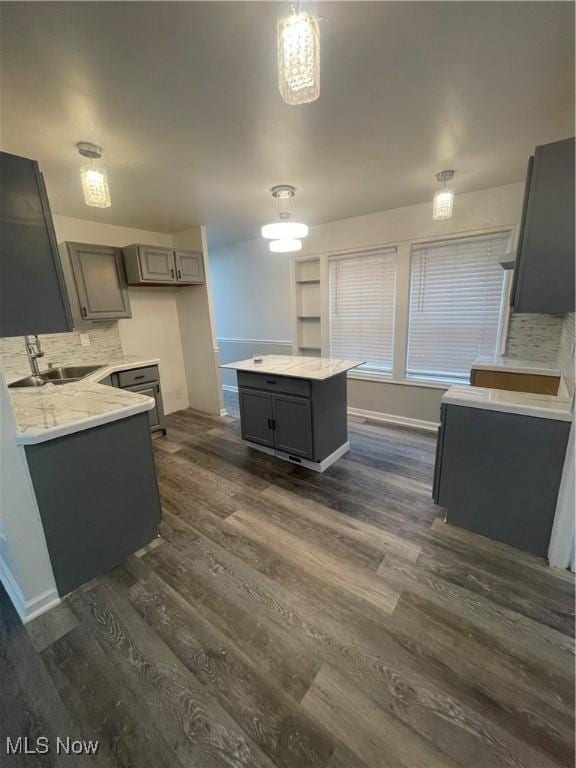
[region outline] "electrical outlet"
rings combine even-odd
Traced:
[[[80,336],[80,342],[81,346],[86,347],[90,346],[91,342],[90,337],[88,333],[81,333]]]

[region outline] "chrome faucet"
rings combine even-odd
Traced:
[[[38,359],[44,356],[44,352],[41,345],[38,335],[25,335],[25,343],[27,355],[31,370],[33,375],[36,376],[40,375],[40,372],[38,364]]]

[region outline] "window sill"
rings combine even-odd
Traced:
[[[354,370],[348,371],[348,378],[356,380],[390,384],[423,388],[441,389],[445,391],[456,384],[453,382],[442,382],[427,380],[405,379],[396,379],[390,374]],[[469,384],[461,381],[460,385],[468,386]]]

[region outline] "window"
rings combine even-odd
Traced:
[[[396,271],[397,253],[395,247],[355,255],[331,258],[329,262],[329,314],[330,352],[332,356],[367,360],[364,368],[385,373],[392,372]]]
[[[506,282],[505,273],[497,259],[509,251],[510,233],[492,235],[437,242],[415,246],[412,251],[407,366],[407,377],[447,381],[468,381],[471,364],[478,355],[493,355],[496,351]]]

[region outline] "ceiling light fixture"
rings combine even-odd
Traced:
[[[271,190],[271,194],[276,201],[277,207],[278,221],[262,226],[261,231],[262,237],[271,240],[269,247],[271,252],[288,252],[301,250],[302,244],[300,239],[308,235],[309,229],[306,224],[290,220],[294,210],[294,199],[296,188],[291,185],[276,185]]]
[[[290,16],[279,20],[277,27],[278,83],[283,100],[290,105],[304,104],[318,99],[320,92],[320,40],[318,19],[306,11],[297,11],[292,4]]]
[[[300,239],[290,238],[285,238],[281,239],[273,240],[269,242],[269,248],[271,252],[280,253],[286,253],[300,251],[302,248],[302,242]]]
[[[102,158],[102,148],[92,143],[84,142],[77,143],[78,153],[89,160],[81,168],[81,180],[85,204],[93,207],[106,208],[111,206],[111,199],[106,171],[102,168],[95,168],[95,160]]]
[[[450,189],[446,188],[446,183],[454,177],[455,173],[453,170],[445,170],[436,174],[437,181],[444,184],[443,188],[435,193],[433,199],[433,220],[444,220],[452,217],[454,197],[454,192]]]

